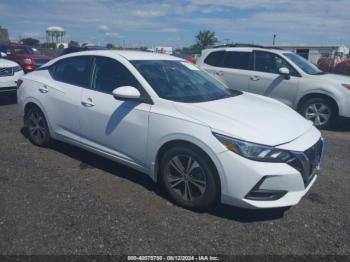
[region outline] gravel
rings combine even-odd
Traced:
[[[34,146],[27,140],[22,128],[22,121],[17,114],[15,98],[2,98],[0,100],[0,168],[0,254],[79,254],[83,255],[98,254],[246,254],[288,254],[349,255],[350,222],[350,175],[350,127],[341,128],[335,131],[326,131],[322,133],[326,139],[326,151],[320,175],[313,187],[297,206],[287,209],[261,210],[255,211],[220,205],[208,213],[193,212],[172,204],[165,195],[146,175],[93,154],[66,144],[56,142],[49,148],[41,148]]]

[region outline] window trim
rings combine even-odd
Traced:
[[[253,55],[252,51],[240,51],[236,50],[228,51],[225,50],[225,53],[222,60],[222,68],[233,70],[238,70],[249,71],[253,71]],[[249,53],[251,54],[250,58],[250,62],[249,67],[248,69],[238,68],[227,67],[224,65],[226,56],[226,54],[227,54],[230,53]]]
[[[296,73],[296,75],[294,75],[290,74],[291,77],[302,77],[301,75],[296,68],[283,57],[280,55],[276,53],[271,52],[263,50],[253,50],[253,56],[252,54],[253,62],[253,69],[251,69],[255,72],[267,73],[276,75],[280,75],[281,74],[268,72],[258,71],[257,72],[256,67],[255,60],[256,62],[255,56],[256,58],[256,52],[260,52],[267,53],[275,55],[284,61],[292,68],[293,68]]]
[[[91,78],[92,68],[92,61],[93,56],[91,55],[81,55],[77,56],[73,56],[61,59],[48,66],[43,67],[36,70],[48,70],[48,72],[53,80],[58,82],[82,88],[89,88],[91,84],[90,82]],[[88,58],[89,60],[88,64],[89,70],[89,75],[88,82],[87,86],[83,86],[66,82],[64,81],[60,81],[55,79],[50,71],[50,69],[59,63],[66,60],[73,59],[75,58]]]
[[[209,66],[220,68],[223,67],[223,63],[224,59],[223,60],[224,55],[226,52],[226,50],[218,50],[210,52],[209,52],[207,56],[204,58],[203,63]],[[217,65],[212,65],[206,62],[206,61],[210,55],[212,55],[214,53],[218,53],[220,52],[224,53],[223,54],[221,58],[220,60],[219,58],[219,62],[221,62]]]

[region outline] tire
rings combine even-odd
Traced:
[[[25,116],[24,119],[25,126],[28,132],[28,136],[30,141],[34,144],[41,147],[46,147],[49,145],[50,141],[50,135],[48,126],[44,115],[41,110],[37,107],[32,106],[28,111],[27,111]]]
[[[322,129],[326,129],[332,127],[335,122],[337,118],[337,112],[336,108],[333,103],[332,104],[329,100],[322,98],[313,98],[306,100],[302,105],[299,112],[307,119],[313,121],[314,124],[317,128]]]
[[[178,146],[170,149],[165,153],[161,159],[160,172],[161,170],[161,182],[168,194],[174,202],[181,206],[192,209],[199,210],[206,209],[216,204],[218,200],[219,190],[219,185],[217,173],[215,169],[210,163],[207,156],[198,150],[187,147]]]

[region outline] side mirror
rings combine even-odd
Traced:
[[[290,73],[289,69],[285,67],[281,67],[280,69],[279,67],[279,73],[285,77],[286,79],[290,79]]]
[[[3,52],[0,52],[0,57],[4,58],[7,57],[7,54]]]
[[[139,100],[141,97],[139,90],[134,87],[130,86],[122,86],[115,89],[114,89],[112,93],[115,99],[122,100]]]

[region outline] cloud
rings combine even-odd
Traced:
[[[124,1],[102,0],[57,0],[53,1],[39,0],[20,0],[22,9],[27,12],[18,12],[18,1],[5,1],[0,4],[0,16],[3,22],[2,26],[8,26],[11,33],[17,35],[24,32],[44,32],[48,26],[56,24],[64,27],[69,34],[75,39],[83,41],[88,38],[95,38],[103,42],[115,38],[125,37],[128,41],[158,44],[173,35],[181,38],[182,44],[191,44],[194,40],[194,35],[201,29],[212,29],[223,39],[228,38],[238,42],[246,41],[258,43],[265,43],[270,41],[271,35],[278,34],[277,40],[292,43],[339,43],[341,40],[346,43],[350,43],[350,18],[349,14],[350,6],[350,0],[339,0],[335,1],[323,0],[214,0],[181,0],[177,1],[169,0],[134,0]]]
[[[98,31],[104,32],[108,32],[110,30],[108,26],[106,25],[100,25],[98,29],[100,30]]]

